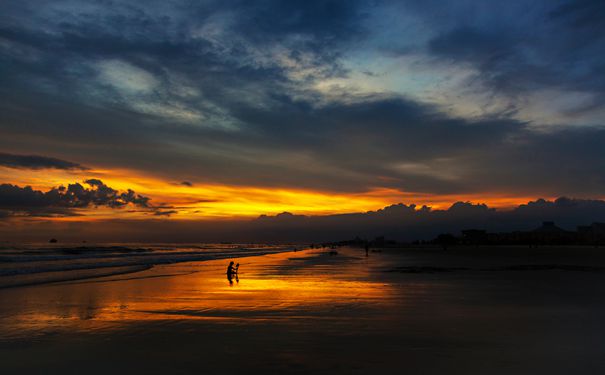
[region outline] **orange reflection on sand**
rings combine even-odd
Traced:
[[[237,259],[243,272],[231,285],[225,276],[226,260],[179,264],[157,267],[148,271],[96,280],[0,291],[5,297],[13,300],[13,314],[4,315],[2,326],[11,328],[7,335],[24,335],[47,331],[68,329],[90,331],[116,328],[129,323],[161,320],[210,319],[218,321],[280,319],[296,317],[328,317],[340,308],[357,308],[387,303],[392,292],[388,285],[368,280],[367,269],[362,262],[334,262],[324,253],[306,251]]]

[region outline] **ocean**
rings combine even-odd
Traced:
[[[14,244],[0,244],[0,288],[40,284],[63,281],[70,281],[142,271],[155,265],[197,261],[265,255],[297,249],[294,245],[248,244],[143,244],[129,243],[93,244],[52,244],[48,243]]]

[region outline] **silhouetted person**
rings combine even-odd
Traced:
[[[229,264],[229,265],[226,272],[228,281],[232,286],[233,282],[232,280],[233,278],[234,273],[235,275],[235,270],[233,266],[234,264],[234,262],[232,260]]]
[[[369,243],[367,242],[365,243],[365,247],[366,257],[370,256],[369,255]]]
[[[240,264],[238,263],[237,263],[234,270],[234,271],[237,276],[239,268]]]

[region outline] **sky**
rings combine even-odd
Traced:
[[[573,202],[594,202],[605,197],[605,4],[601,1],[538,0],[497,2],[473,0],[341,1],[223,1],[87,1],[65,0],[49,1],[0,1],[0,233],[101,222],[109,228],[122,223],[178,223],[195,229],[189,221],[255,220],[260,215],[274,216],[282,212],[315,217],[376,211],[399,203],[445,211],[459,201],[510,211],[541,198],[553,203],[557,197],[571,197]]]

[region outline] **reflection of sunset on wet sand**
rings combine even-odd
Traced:
[[[27,335],[64,329],[84,331],[117,328],[130,322],[140,322],[150,320],[191,319],[234,320],[279,319],[314,316],[319,319],[324,313],[323,307],[329,306],[332,312],[355,305],[387,304],[390,291],[389,285],[367,280],[367,269],[357,262],[340,263],[337,270],[329,263],[324,265],[326,255],[316,251],[274,254],[262,257],[240,258],[241,274],[231,285],[225,276],[226,260],[159,266],[149,271],[92,280],[30,288],[4,291],[6,297],[18,303],[12,307],[6,306],[11,312],[9,316],[3,316],[3,333],[7,335]],[[324,260],[317,262],[316,257]]]
[[[416,369],[428,374],[442,374],[455,367],[457,373],[474,374],[547,373],[565,374],[574,369],[587,370],[601,355],[603,302],[598,296],[605,292],[602,273],[560,270],[514,271],[505,265],[539,261],[543,253],[531,255],[517,249],[490,250],[487,257],[484,249],[451,250],[444,254],[442,249],[400,249],[366,253],[360,248],[338,248],[336,254],[326,250],[308,250],[232,259],[240,264],[240,274],[229,283],[225,273],[229,259],[161,265],[146,271],[87,280],[16,288],[0,289],[0,360],[8,374],[37,373],[50,366],[57,373],[70,373],[77,364],[96,364],[87,368],[89,374],[124,372],[157,374],[176,373],[240,374],[252,372],[332,374],[332,372],[369,374],[401,368]],[[582,262],[574,253],[588,250],[574,249],[549,253],[552,264]],[[584,367],[566,360],[569,356],[588,358]],[[594,260],[605,264],[598,250],[590,250]],[[504,372],[493,372],[493,363],[501,363]],[[558,351],[566,356],[553,357]],[[595,345],[585,346],[588,339]]]

